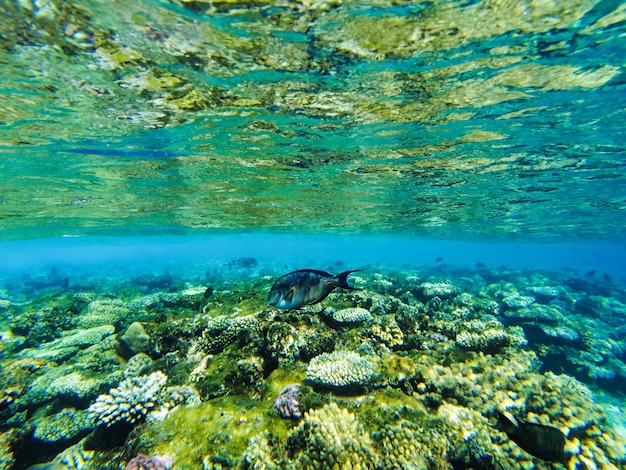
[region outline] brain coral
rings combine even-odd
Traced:
[[[361,388],[370,384],[375,372],[375,365],[366,358],[353,351],[337,351],[330,353],[324,353],[312,359],[308,367],[306,375],[306,379],[315,385],[336,389],[352,388],[350,387]]]
[[[107,427],[119,422],[135,423],[144,419],[149,411],[153,409],[160,403],[164,385],[168,377],[160,370],[148,376],[142,377],[130,377],[121,382],[117,388],[112,388],[109,394],[100,395],[90,406],[87,411],[93,417],[97,424],[102,424]]]

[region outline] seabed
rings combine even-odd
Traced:
[[[54,269],[45,275],[6,277],[0,290],[1,352],[0,387],[2,398],[1,468],[96,468],[315,469],[626,468],[626,438],[622,407],[626,372],[623,361],[626,296],[623,285],[603,273],[487,266],[458,267],[445,261],[393,269],[370,266],[349,276],[357,291],[335,291],[322,303],[290,312],[268,306],[266,293],[285,268],[245,258],[206,266],[206,271],[138,274],[128,279],[79,274]],[[566,434],[566,462],[553,464],[534,458],[493,427],[497,411],[507,411],[528,421],[557,427]],[[281,391],[294,383],[298,393],[285,398],[279,411]],[[348,268],[339,260],[324,267],[334,274]]]

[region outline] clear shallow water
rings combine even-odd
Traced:
[[[150,272],[201,270],[208,265],[227,265],[230,261],[251,256],[264,265],[281,269],[325,268],[339,261],[353,268],[371,268],[397,269],[440,264],[469,268],[482,264],[493,268],[506,267],[517,269],[564,269],[583,274],[591,270],[611,275],[617,280],[626,278],[626,247],[616,243],[527,243],[499,242],[495,243],[421,239],[393,236],[362,236],[285,235],[261,233],[242,233],[206,236],[116,237],[68,238],[9,241],[0,244],[0,275],[47,274],[52,267],[74,272],[106,272],[112,269],[122,275]]]
[[[71,2],[21,0],[0,6],[0,468],[19,468],[54,460],[57,468],[122,468],[139,454],[170,454],[176,468],[299,468],[333,466],[315,454],[319,445],[343,465],[360,463],[366,468],[549,468],[488,427],[498,407],[566,431],[568,468],[624,468],[626,457],[623,417],[625,376],[625,158],[624,3],[616,1],[250,2],[211,1]],[[325,308],[282,314],[267,307],[267,293],[276,277],[297,268],[365,269],[351,276],[363,291],[331,294]],[[182,395],[190,402],[163,421],[138,418],[131,438],[125,425],[112,431],[85,410],[133,374],[158,382],[157,370],[169,378],[157,401],[161,419]],[[377,376],[358,390],[321,389],[308,378],[311,359],[334,349],[355,351],[376,365]],[[279,418],[272,406],[282,387],[291,381],[316,388],[305,424],[319,433],[307,434],[297,423]],[[134,321],[142,324],[149,339],[149,365],[138,373],[124,339]],[[372,322],[345,326],[332,319],[332,309],[357,306],[371,309]],[[352,423],[339,441],[365,443],[342,450],[325,441],[323,421]],[[237,264],[242,257],[254,257],[256,266]]]

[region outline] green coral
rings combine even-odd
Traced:
[[[86,411],[69,408],[65,408],[59,412],[41,419],[35,420],[33,437],[43,442],[50,443],[55,443],[72,440],[85,433],[93,428],[93,423],[91,418]]]
[[[258,335],[261,331],[261,326],[259,321],[255,315],[234,316],[230,315],[219,315],[208,319],[207,326],[198,342],[198,349],[206,353],[211,354],[221,352],[227,346],[238,340],[239,335],[245,332],[251,335]]]
[[[128,321],[130,310],[126,304],[121,299],[104,299],[100,300],[94,300],[88,304],[85,312],[77,319],[77,326],[81,328],[91,328],[106,325],[110,325],[115,324],[121,321]]]
[[[136,438],[134,443],[138,452],[148,455],[155,452],[166,453],[173,456],[177,465],[183,468],[202,468],[204,460],[207,465],[215,465],[219,462],[229,462],[232,467],[244,453],[252,438],[270,429],[275,439],[285,439],[287,434],[287,424],[272,412],[272,400],[262,402],[234,395],[217,398],[194,407],[182,407],[169,415],[165,421],[149,423]]]
[[[64,331],[61,338],[52,342],[41,345],[41,348],[48,349],[60,349],[72,347],[77,347],[82,348],[94,345],[99,343],[107,336],[112,335],[115,331],[115,326],[106,324],[86,329],[81,329],[69,331]]]
[[[317,410],[311,410],[306,413],[304,420],[289,437],[288,444],[290,453],[294,455],[291,467],[293,470],[314,468],[324,470],[332,470],[337,467],[342,468],[351,468],[374,469],[379,465],[378,456],[374,453],[371,439],[353,414],[333,402]]]
[[[486,320],[471,320],[462,324],[462,330],[456,336],[455,341],[458,346],[464,349],[478,351],[482,351],[486,353],[497,353],[508,347],[518,347],[527,344],[523,330],[519,327],[512,327],[505,330],[502,324],[496,320],[492,319]]]
[[[381,455],[382,468],[397,469],[409,468],[417,470],[427,470],[429,467],[428,462],[424,454],[424,449],[420,442],[420,436],[424,435],[425,430],[418,425],[407,421],[401,421],[398,425],[385,427],[379,431],[374,433],[373,438],[378,451]],[[442,448],[442,441],[435,439],[430,440],[429,450],[434,454],[439,453],[443,455],[446,450]]]

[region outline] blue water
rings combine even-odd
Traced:
[[[0,276],[38,275],[47,274],[52,267],[73,272],[105,272],[123,269],[123,274],[149,272],[202,270],[205,265],[226,264],[232,260],[249,256],[268,266],[287,266],[291,269],[306,268],[324,268],[340,260],[354,269],[368,266],[393,269],[435,265],[439,262],[458,267],[473,268],[480,262],[491,268],[502,267],[557,270],[562,268],[583,274],[591,270],[604,272],[623,282],[626,278],[626,248],[623,244],[602,242],[590,243],[577,242],[551,243],[475,242],[448,240],[416,239],[408,237],[347,235],[341,236],[272,234],[262,233],[227,233],[216,235],[194,236],[74,237],[0,242]]]

